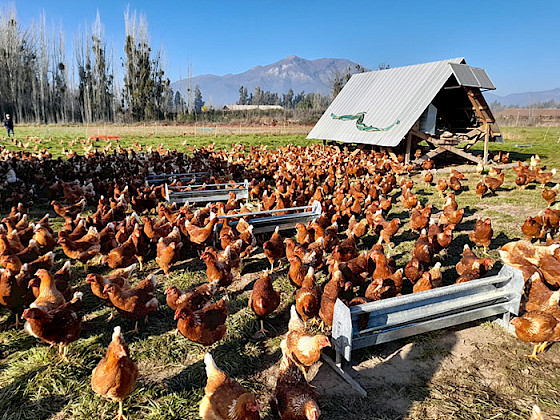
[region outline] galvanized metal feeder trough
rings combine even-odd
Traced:
[[[208,172],[198,172],[182,173],[172,174],[174,173],[158,174],[148,175],[146,178],[146,182],[150,185],[160,185],[165,183],[180,182],[195,182],[200,183],[206,178],[212,176],[212,171]]]
[[[165,197],[166,201],[182,204],[187,203],[201,203],[227,201],[230,197],[230,193],[234,193],[236,198],[248,200],[249,196],[249,180],[244,180],[243,182],[219,184],[204,184],[198,185],[178,186],[165,184]]]
[[[219,221],[214,227],[214,243],[218,243],[219,233],[223,225],[223,221],[227,221],[230,226],[236,226],[239,218],[248,217],[247,222],[253,226],[253,234],[265,233],[274,231],[277,226],[281,231],[295,228],[297,223],[306,223],[314,221],[321,216],[322,210],[322,206],[320,202],[316,200],[309,206],[304,206],[280,209],[276,209],[252,212],[233,214],[222,216],[218,216]],[[288,213],[286,214],[277,214],[279,213]]]
[[[350,364],[352,351],[359,349],[393,341],[411,336],[491,317],[498,317],[501,325],[509,329],[510,314],[518,315],[519,308],[524,286],[524,279],[520,270],[504,265],[497,275],[434,289],[350,307],[346,306],[340,299],[335,302],[332,333],[333,345],[336,355],[336,362],[324,354],[323,359],[356,390],[364,397],[368,394],[350,375],[343,365],[343,359]]]

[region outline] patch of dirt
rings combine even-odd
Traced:
[[[142,381],[146,383],[162,383],[164,380],[177,375],[184,370],[187,364],[187,360],[184,364],[173,364],[161,365],[156,361],[148,360],[139,362],[139,369],[142,373]]]
[[[513,217],[521,219],[525,219],[530,214],[534,213],[534,209],[530,207],[522,206],[517,206],[512,204],[494,205],[486,205],[482,203],[480,206],[482,210],[493,211],[499,213],[507,214]]]
[[[443,173],[451,173],[452,168],[453,169],[463,173],[470,173],[477,172],[477,165],[473,163],[471,164],[467,164],[451,166],[447,166],[438,168],[436,173],[440,174]],[[504,164],[497,164],[493,161],[487,162],[486,169],[493,167],[499,169],[509,169],[517,164],[512,163]]]
[[[559,397],[553,388],[545,389],[537,385],[549,380],[558,385],[560,378],[560,373],[554,372],[554,367],[560,367],[560,346],[554,345],[542,356],[539,362],[530,361],[523,356],[532,350],[530,343],[524,343],[499,326],[486,323],[481,325],[446,330],[439,333],[431,333],[357,352],[353,357],[358,362],[352,375],[369,393],[357,406],[367,403],[368,411],[355,411],[348,407],[353,418],[359,419],[386,418],[438,418],[488,418],[503,412],[529,413],[531,406],[539,401]],[[340,401],[340,397],[350,398],[357,393],[327,365],[323,365],[313,382],[324,401]],[[550,407],[540,404],[546,418],[560,418],[558,405]],[[479,412],[480,408],[476,400],[482,396],[492,401],[485,409],[488,417]],[[534,387],[542,392],[524,394],[526,390]],[[461,416],[455,417],[458,409],[462,410]],[[543,378],[550,373],[553,378]],[[546,417],[554,414],[558,417]],[[498,418],[515,418],[504,416]]]

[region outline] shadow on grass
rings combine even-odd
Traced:
[[[26,334],[24,336],[8,341],[8,345],[4,342],[0,343],[0,356],[5,357],[16,352],[28,350],[36,345],[37,341],[38,340],[30,335]],[[13,328],[15,332],[15,327],[13,327]]]
[[[392,237],[391,240],[395,245],[396,246],[404,242],[414,241],[414,242],[419,238],[420,234],[416,233],[409,229],[404,229],[406,230],[401,230],[401,233]]]
[[[173,265],[170,272],[171,273],[175,271],[185,270],[192,271],[206,270],[206,265],[203,260],[200,259],[198,255],[191,255],[183,260],[181,260]]]
[[[460,196],[460,195],[465,193],[469,191],[471,191],[470,190],[469,186],[465,185],[461,185],[461,188],[458,190],[452,190],[451,192],[456,196]]]
[[[509,152],[510,162],[521,161],[529,160],[533,154],[523,153],[518,152],[516,151],[510,150]],[[540,153],[540,157],[545,160],[548,158],[544,154]]]
[[[473,219],[465,220],[464,216],[463,219],[460,224],[457,225],[454,231],[455,232],[464,232],[467,234],[473,231],[477,220]],[[466,210],[465,213],[466,215]]]
[[[40,420],[52,418],[53,414],[58,412],[70,401],[70,396],[65,396],[58,394],[50,394],[46,397],[36,399],[27,393],[27,386],[30,381],[44,369],[41,366],[15,378],[10,384],[0,389],[0,410],[3,414],[2,418],[13,420],[20,419],[35,419]],[[4,416],[9,415],[9,418]]]
[[[499,249],[506,244],[510,242],[511,242],[511,238],[508,237],[504,232],[500,232],[495,238],[493,238],[489,248],[490,250]]]
[[[211,353],[218,367],[231,377],[243,383],[245,379],[255,375],[269,368],[277,363],[281,356],[279,348],[271,354],[262,350],[263,342],[246,338],[255,334],[257,323],[255,318],[251,318],[235,328],[235,333],[238,338],[220,342],[208,347],[199,346],[203,352],[207,351]],[[206,384],[205,364],[200,360],[189,365],[179,373],[164,380],[170,393],[189,391],[204,388]],[[267,317],[270,324],[278,326],[288,323],[283,321],[286,315],[282,313],[276,313],[271,317]],[[266,339],[277,337],[285,332],[280,327],[272,335],[270,329]],[[265,321],[266,326],[269,327],[268,323]]]

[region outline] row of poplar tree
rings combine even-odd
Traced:
[[[169,118],[171,113],[177,112],[177,106],[184,108],[183,100],[172,91],[164,70],[161,50],[153,51],[150,45],[145,17],[126,11],[125,16],[126,36],[124,50],[122,80],[117,80],[114,57],[108,48],[99,14],[91,29],[84,30],[74,38],[72,59],[68,60],[63,33],[47,26],[44,15],[36,22],[24,28],[19,21],[14,7],[0,15],[0,99],[0,110],[13,113],[18,122],[54,123],[59,122],[132,121]]]

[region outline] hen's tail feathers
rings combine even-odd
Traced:
[[[121,328],[120,326],[116,326],[114,329],[114,331],[112,337],[112,341],[116,341],[119,337],[121,334]]]
[[[530,420],[543,420],[542,412],[541,411],[538,405],[534,405],[533,407],[532,414]]]
[[[151,299],[151,300],[146,303],[146,307],[147,309],[151,309],[156,310],[158,306],[158,301],[155,297]]]
[[[292,305],[290,311],[290,319],[288,325],[288,331],[303,330],[305,329],[305,327],[296,310],[296,309],[295,305]]]
[[[215,363],[213,358],[211,354],[210,353],[206,353],[204,357],[204,361],[206,368],[206,373],[208,378],[209,378],[218,371],[219,372],[220,371]]]

